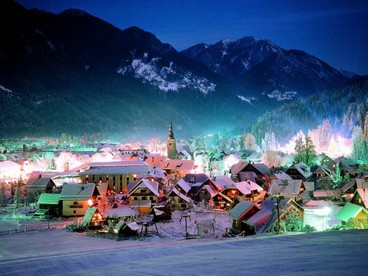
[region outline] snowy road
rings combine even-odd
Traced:
[[[257,274],[286,275],[366,275],[368,268],[368,251],[365,247],[368,243],[368,231],[348,231],[330,232],[296,235],[286,235],[267,237],[236,238],[221,240],[202,239],[198,240],[161,240],[155,237],[149,241],[129,240],[117,241],[99,238],[87,237],[82,234],[68,232],[64,230],[51,230],[53,231],[23,233],[0,236],[0,275],[161,275],[253,275]]]

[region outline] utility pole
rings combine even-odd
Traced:
[[[276,199],[277,216],[277,222],[278,232],[276,233],[280,234],[281,230],[280,212],[280,201],[285,198],[284,197],[280,192],[279,194],[274,196]]]
[[[184,216],[183,214],[181,218],[184,218],[185,222],[185,236],[187,240],[189,238],[189,234],[187,228],[187,218],[190,216],[186,214]]]

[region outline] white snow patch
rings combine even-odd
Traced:
[[[277,89],[273,91],[269,94],[266,95],[271,99],[276,99],[278,101],[292,100],[297,94],[297,92],[295,91],[281,91]]]
[[[180,89],[189,88],[193,89],[198,90],[204,94],[208,93],[215,90],[216,85],[210,82],[205,78],[198,77],[194,75],[190,72],[187,72],[183,75],[179,74],[175,69],[175,64],[172,62],[170,62],[169,67],[164,67],[160,68],[157,63],[161,58],[153,58],[150,60],[144,59],[133,59],[130,65],[123,66],[117,69],[117,73],[124,75],[124,74],[129,73],[133,73],[135,78],[142,80],[142,82],[148,82],[152,85],[157,87],[161,90],[166,92],[171,91],[179,91]]]
[[[0,91],[1,91],[8,96],[13,96],[14,94],[12,90],[5,87],[6,86],[0,85]]]

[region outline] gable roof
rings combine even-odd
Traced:
[[[244,181],[238,182],[234,184],[237,189],[244,195],[252,194],[251,193],[251,191],[256,190],[259,192],[263,191],[263,188],[254,182],[247,180],[249,181]]]
[[[353,196],[354,199],[357,195],[358,195],[362,201],[362,203],[366,209],[368,206],[368,188],[364,189],[359,188],[357,189],[356,190]]]
[[[42,193],[41,194],[37,202],[37,204],[43,204],[54,205],[58,205],[60,200],[60,194]]]
[[[95,184],[94,183],[82,184],[70,184],[64,183],[63,188],[61,193],[60,200],[86,200],[90,199],[94,194],[99,195],[98,189],[97,189]]]
[[[46,188],[47,184],[51,181],[52,185],[54,186],[55,184],[51,178],[47,177],[48,178],[40,178],[29,180],[30,181],[26,184],[26,188]]]
[[[229,176],[225,175],[223,176],[216,176],[216,178],[213,178],[212,181],[216,186],[220,190],[222,190],[227,187],[232,187],[234,186],[234,182]]]
[[[290,167],[286,170],[286,174],[289,170],[296,169],[304,178],[308,178],[311,174],[309,170],[309,168],[305,163],[301,162],[298,163]]]
[[[174,194],[178,196],[185,201],[189,203],[192,200],[184,194],[179,191],[179,190],[174,187],[168,194],[167,196],[169,196],[173,194]]]
[[[176,184],[175,186],[178,186],[181,187],[187,194],[191,188],[189,184],[189,182],[188,184],[185,180],[184,182],[184,179],[179,179],[179,180]]]
[[[138,188],[147,188],[153,193],[157,196],[160,196],[159,191],[158,186],[159,188],[159,183],[156,181],[149,181],[148,179],[144,178],[139,181],[135,183],[135,184],[128,193],[128,196],[132,195]]]
[[[245,213],[250,210],[254,205],[255,207],[254,203],[253,203],[246,201],[241,201],[230,210],[229,215],[231,218],[239,220],[243,215]]]
[[[339,212],[336,216],[336,218],[344,222],[346,222],[351,218],[355,218],[358,214],[362,212],[368,217],[368,211],[363,207],[349,202],[345,204],[345,205]]]
[[[93,217],[96,213],[99,214],[100,219],[97,219],[97,221],[103,221],[102,217],[100,213],[97,208],[98,207],[91,207],[87,209],[82,221],[81,224],[82,227],[87,227],[88,225],[91,221]]]
[[[270,187],[268,192],[271,194],[277,194],[281,193],[282,194],[295,195],[299,195],[302,185],[302,180],[286,180],[272,179],[271,182]]]

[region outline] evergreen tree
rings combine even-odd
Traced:
[[[310,137],[305,135],[305,139],[299,138],[296,140],[295,149],[296,154],[295,161],[298,162],[303,162],[308,166],[312,165],[316,158],[316,154],[315,147]]]

